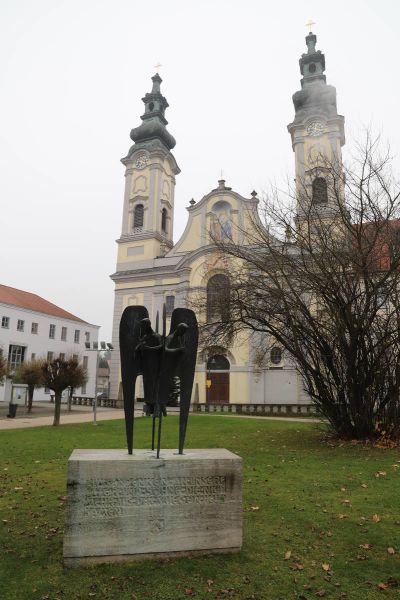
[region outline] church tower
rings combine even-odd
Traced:
[[[165,254],[173,246],[173,221],[175,177],[180,171],[171,150],[176,144],[175,139],[166,129],[167,121],[165,117],[165,111],[168,106],[167,100],[160,92],[161,79],[158,73],[152,77],[152,89],[142,100],[145,106],[145,111],[141,118],[142,123],[131,131],[130,136],[134,143],[127,155],[121,162],[125,165],[125,189],[121,237],[117,241],[118,247],[117,271],[129,270],[139,262],[145,262]]]
[[[292,147],[295,154],[295,167],[298,225],[302,222],[306,214],[310,215],[312,210],[318,218],[333,217],[337,208],[338,197],[341,202],[343,197],[341,146],[345,144],[344,125],[344,117],[338,114],[336,102],[336,88],[326,83],[325,68],[325,56],[320,50],[316,50],[317,36],[311,32],[306,37],[307,52],[301,55],[299,63],[302,76],[301,87],[293,96],[295,115],[294,121],[288,125],[288,130],[291,135]],[[339,195],[336,191],[338,180],[340,189]]]

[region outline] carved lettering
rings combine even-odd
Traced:
[[[92,479],[80,486],[79,498],[80,512],[83,517],[110,517],[122,516],[131,507],[143,505],[150,506],[170,505],[171,506],[192,504],[196,505],[207,504],[214,504],[223,501],[226,493],[226,476],[204,476],[202,477],[141,478],[108,480],[104,479]]]

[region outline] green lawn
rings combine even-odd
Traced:
[[[74,448],[118,448],[124,445],[123,421],[100,422],[97,427],[87,424],[0,432],[0,533],[0,598],[4,600],[107,599],[129,600],[232,599],[301,600],[321,597],[355,599],[400,598],[400,450],[374,449],[349,444],[337,445],[330,443],[315,424],[220,417],[193,416],[189,422],[187,447],[226,447],[244,458],[244,543],[242,553],[234,555],[150,561],[67,570],[62,567],[62,543],[65,503],[67,459]],[[163,447],[176,447],[178,418],[169,416],[163,423]],[[138,419],[136,423],[136,446],[147,447],[150,437],[150,419]]]

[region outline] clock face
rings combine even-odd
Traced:
[[[325,130],[325,124],[320,121],[311,121],[307,127],[307,131],[310,136],[318,136],[323,134]]]
[[[137,156],[135,161],[135,165],[137,169],[142,169],[146,167],[148,163],[149,160],[147,155],[144,153],[142,153]]]

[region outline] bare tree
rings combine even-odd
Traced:
[[[88,381],[87,370],[74,358],[65,359],[57,358],[51,361],[44,361],[42,368],[45,388],[46,387],[54,391],[55,399],[55,409],[53,425],[55,426],[59,425],[62,393],[65,389],[71,386],[76,387],[84,385]]]
[[[13,378],[17,382],[21,382],[28,385],[28,412],[31,412],[35,387],[43,387],[43,372],[42,368],[43,364],[43,360],[32,360],[21,364],[18,368]]]
[[[400,189],[392,174],[390,155],[380,155],[378,141],[368,136],[349,167],[320,155],[314,167],[285,198],[276,189],[264,200],[260,213],[249,214],[249,224],[242,230],[236,225],[229,238],[214,239],[216,251],[228,258],[230,279],[229,311],[223,299],[218,318],[203,329],[203,335],[229,345],[234,335],[245,330],[263,341],[259,346],[266,350],[272,343],[282,348],[293,360],[302,378],[305,390],[338,435],[345,438],[372,439],[384,435],[397,440],[400,436],[400,299]],[[211,313],[203,296],[202,309]]]

